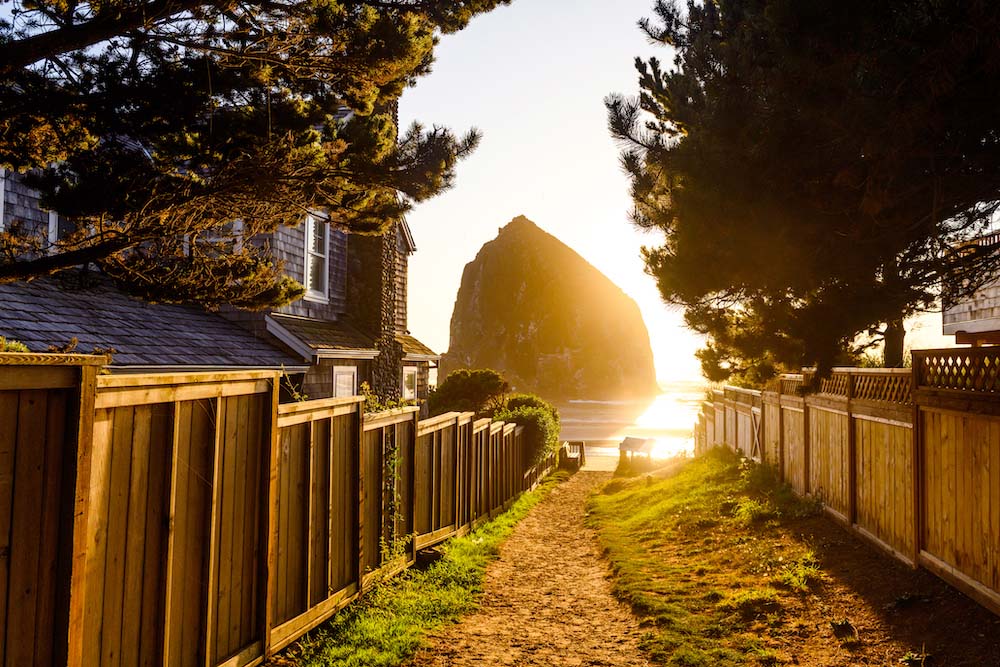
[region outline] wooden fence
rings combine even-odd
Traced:
[[[802,391],[809,375],[782,375],[761,392],[725,386],[703,404],[695,434],[696,452],[722,445],[768,465],[798,493],[819,498],[830,515],[872,543],[910,565],[925,567],[995,612],[1000,613],[1000,453],[1000,347],[914,351],[912,369],[837,369],[811,393]]]
[[[362,397],[279,404],[276,371],[100,376],[103,356],[0,354],[0,637],[0,665],[196,665],[213,667],[257,664],[325,620],[368,588],[375,577],[389,576],[414,562],[417,550],[463,533],[504,509],[552,468],[554,458],[526,467],[523,428],[455,413],[419,422],[416,407],[364,415]]]

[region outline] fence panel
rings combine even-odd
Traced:
[[[857,494],[857,525],[896,553],[898,557],[911,561],[915,546],[913,484],[913,430],[909,424],[857,415],[854,419],[856,448]]]
[[[273,583],[269,644],[273,650],[281,647],[330,616],[359,590],[358,548],[359,518],[358,468],[362,399],[351,397],[288,404],[278,407],[278,444],[275,493],[272,509],[273,560],[271,564]]]
[[[809,427],[809,490],[846,521],[850,513],[850,494],[849,481],[851,473],[849,469],[852,463],[849,456],[849,419],[846,413],[810,406]]]
[[[265,487],[272,402],[276,372],[99,377],[96,398],[87,526],[86,607],[82,629],[82,664],[205,664],[246,664],[264,655],[263,606]]]
[[[77,566],[76,554],[82,545],[74,543],[74,514],[78,505],[76,468],[86,469],[89,461],[74,454],[90,452],[86,429],[78,428],[80,412],[89,408],[92,422],[92,406],[81,386],[94,384],[97,365],[104,362],[104,357],[18,354],[0,354],[0,630],[0,665],[56,665],[66,663],[71,568]]]

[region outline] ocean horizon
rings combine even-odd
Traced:
[[[706,382],[664,382],[660,394],[647,398],[634,400],[589,398],[564,401],[557,404],[561,420],[561,440],[587,441],[589,451],[596,455],[618,456],[618,443],[627,436],[655,440],[653,455],[659,459],[690,453],[693,449],[693,431],[700,405],[705,400]]]

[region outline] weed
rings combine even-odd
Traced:
[[[30,351],[27,346],[19,341],[7,339],[0,335],[0,352],[28,353]]]
[[[798,592],[808,592],[810,584],[822,579],[822,571],[814,554],[811,550],[805,552],[802,556],[785,565],[774,579],[776,583]]]
[[[920,652],[909,651],[900,658],[899,663],[904,665],[907,667],[924,667],[932,657],[923,650],[922,648]]]
[[[741,591],[732,595],[718,603],[719,609],[727,612],[736,613],[747,619],[754,618],[778,611],[782,607],[775,589],[764,588]]]
[[[775,508],[769,503],[752,498],[745,497],[738,500],[732,515],[743,525],[747,526],[774,518],[777,514]]]

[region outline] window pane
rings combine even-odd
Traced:
[[[403,374],[404,376],[403,397],[406,399],[412,399],[416,398],[417,382],[417,373],[416,368],[404,368]]]
[[[326,259],[315,256],[311,256],[307,258],[309,265],[309,282],[308,289],[318,292],[325,293],[327,276],[326,265]]]
[[[316,254],[326,255],[326,223],[314,217],[310,217],[311,235],[311,243],[310,250]]]
[[[356,391],[356,371],[352,370],[343,370],[339,369],[335,371],[335,397],[343,397],[355,395]]]

